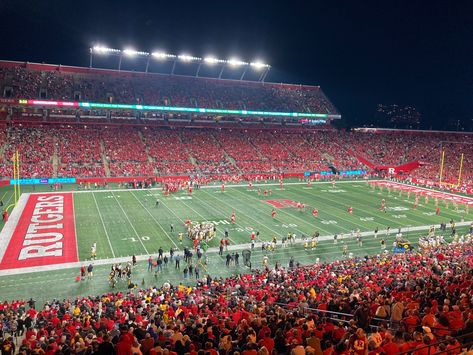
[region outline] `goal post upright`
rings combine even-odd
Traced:
[[[461,182],[462,171],[463,165],[464,153],[461,154],[460,163],[459,172],[457,184],[457,187],[459,187]]]
[[[21,194],[20,185],[20,171],[19,154],[18,150],[16,150],[12,157],[13,167],[13,181],[14,195],[14,199],[13,203],[6,207],[7,212],[11,207],[16,207],[18,203]]]
[[[443,170],[444,164],[445,150],[442,150],[441,160],[440,167],[440,171],[439,186],[443,185],[442,184]]]
[[[441,141],[441,157],[440,161],[439,182],[439,186],[446,185],[458,188],[461,184],[462,174],[463,172],[465,152],[464,153],[465,146],[469,147],[469,148],[473,146],[473,143],[468,142],[452,141]],[[456,156],[455,152],[459,153],[458,171],[458,175],[456,179],[451,176],[452,174],[446,174],[445,166],[445,162],[446,150],[448,148],[448,144],[460,145],[464,147],[453,151],[447,152],[447,160],[452,154]],[[452,177],[449,179],[447,176],[447,181],[444,181],[444,177],[448,175]]]

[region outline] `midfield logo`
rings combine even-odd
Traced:
[[[298,205],[295,201],[287,199],[278,199],[274,200],[263,200],[261,201],[271,205],[275,208],[281,209],[286,208],[294,208],[298,207]]]

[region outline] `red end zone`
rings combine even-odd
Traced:
[[[73,205],[73,193],[60,194],[34,194],[30,195],[12,235],[3,258],[0,263],[0,270],[24,268],[66,263],[78,261]]]

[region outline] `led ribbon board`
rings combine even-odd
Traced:
[[[10,180],[10,185],[15,185],[13,184],[18,183],[21,185],[31,185],[44,184],[65,183],[76,183],[76,178],[45,178],[43,179],[25,179],[13,180],[15,179]]]
[[[247,116],[294,117],[322,118],[341,119],[340,115],[314,113],[294,112],[263,111],[247,110],[229,110],[223,109],[201,108],[180,107],[127,104],[91,103],[93,102],[73,102],[55,101],[39,100],[21,99],[17,102],[22,105],[41,106],[64,107],[78,107],[86,109],[118,109],[137,110],[156,111],[169,112],[198,113],[237,115]]]
[[[342,170],[337,173],[340,175],[347,175],[345,176],[352,175],[364,175],[366,174],[366,170]],[[320,172],[314,171],[305,171],[304,174],[305,177],[310,177],[310,176],[319,174],[320,175],[333,175],[335,174],[331,171],[318,171]]]

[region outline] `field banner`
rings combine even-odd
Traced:
[[[14,269],[67,263],[78,261],[73,204],[73,193],[58,193],[56,194],[31,194],[24,208],[0,263],[0,270]]]

